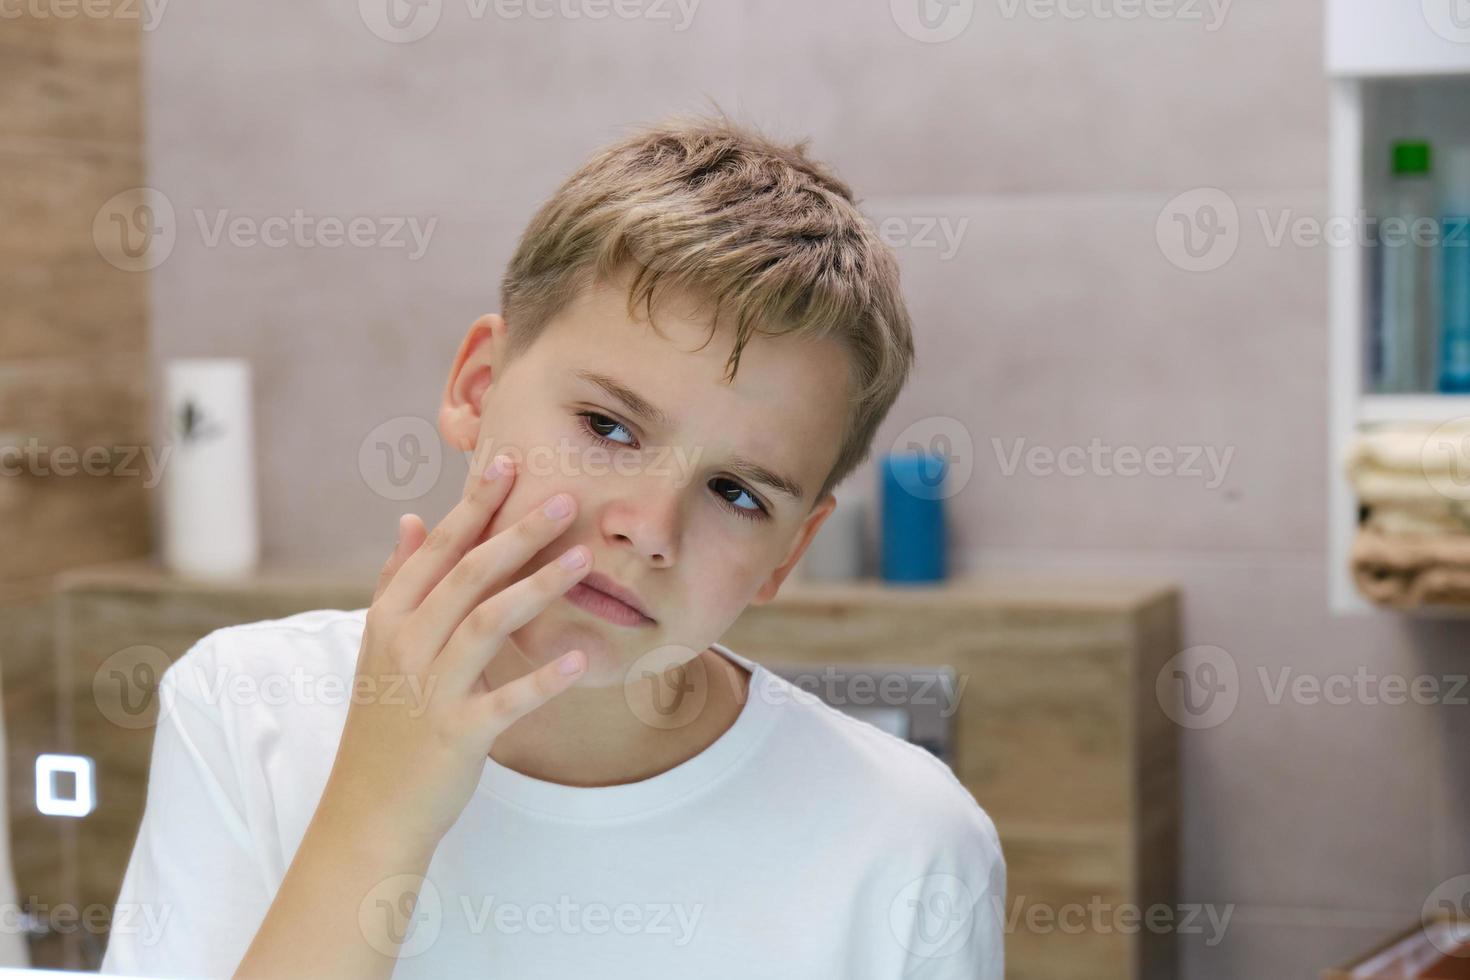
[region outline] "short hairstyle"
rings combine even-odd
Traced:
[[[509,325],[509,357],[517,358],[584,287],[614,280],[625,268],[633,274],[627,303],[630,317],[642,302],[652,325],[655,297],[672,285],[714,305],[712,340],[722,316],[733,315],[736,326],[726,377],[734,379],[743,348],[753,335],[836,338],[850,358],[849,414],[836,460],[812,505],[866,460],[875,434],[906,381],[914,358],[911,322],[902,297],[896,256],[858,209],[850,187],[807,154],[807,140],[784,146],[718,113],[712,116],[676,116],[642,128],[598,151],[556,190],[532,218],[503,277],[501,311]]]

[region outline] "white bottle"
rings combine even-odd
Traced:
[[[253,431],[250,364],[242,359],[176,359],[166,365],[166,394],[169,417],[169,456],[164,464],[163,553],[166,566],[178,574],[211,578],[243,575],[255,569],[260,559]]]

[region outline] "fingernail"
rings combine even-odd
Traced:
[[[558,663],[558,672],[564,675],[571,675],[580,671],[583,665],[581,651],[573,651],[561,657]]]
[[[564,494],[557,494],[544,505],[544,514],[553,519],[559,519],[568,515],[571,511],[571,500]]]
[[[579,546],[570,549],[561,556],[559,560],[562,567],[569,569],[573,569],[581,567],[586,563],[585,550]]]

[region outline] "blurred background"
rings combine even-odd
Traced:
[[[994,758],[965,778],[1002,830],[1016,908],[1107,906],[1075,935],[1021,918],[1008,939],[1012,976],[1310,977],[1350,963],[1443,907],[1470,916],[1469,628],[1450,603],[1378,606],[1353,587],[1352,543],[1363,512],[1344,473],[1344,456],[1366,421],[1444,423],[1470,413],[1430,378],[1373,402],[1371,334],[1384,320],[1372,243],[1323,235],[1393,189],[1395,143],[1422,140],[1437,152],[1470,141],[1470,11],[1461,0],[1401,4],[1272,0],[544,0],[200,4],[147,0],[18,0],[0,6],[0,438],[9,466],[0,482],[0,606],[10,850],[0,945],[12,963],[95,968],[106,931],[69,925],[58,909],[108,905],[137,826],[150,732],[104,703],[112,675],[149,677],[206,630],[304,605],[360,606],[405,510],[438,519],[455,501],[468,463],[433,434],[436,408],[457,343],[477,315],[497,311],[499,276],[536,205],[592,151],[636,124],[713,104],[834,166],[898,254],[918,340],[916,372],[863,469],[839,489],[852,577],[883,581],[883,456],[917,443],[950,458],[943,511],[946,578],[988,597],[925,650],[878,651],[874,661],[949,663],[974,672],[960,744],[1006,745],[1005,764],[1027,775],[992,787]],[[208,579],[169,568],[168,548],[210,550],[208,526],[171,516],[163,448],[185,437],[167,377],[200,357],[248,363],[248,467],[235,473],[248,574]],[[44,792],[91,799],[77,816],[38,809],[38,757],[81,756],[96,766]],[[1102,680],[1081,690],[1048,657],[1075,648]],[[1169,909],[1171,926],[1128,932],[1118,909]],[[1191,681],[1220,696],[1203,715],[1178,709]],[[1001,679],[979,664],[1013,650],[1033,651]],[[1109,774],[1105,788],[1065,780],[1063,766]],[[380,445],[412,471],[374,469]],[[816,661],[825,632],[819,617],[806,626]],[[1433,693],[1393,698],[1391,677]],[[734,649],[780,660],[753,640]],[[96,473],[74,468],[95,447]]]

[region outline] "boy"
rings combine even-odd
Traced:
[[[453,361],[438,417],[443,437],[473,457],[462,500],[432,532],[408,514],[368,609],[319,611],[219,630],[203,638],[164,675],[146,811],[118,904],[151,903],[169,922],[156,944],[114,935],[103,971],[202,976],[402,977],[1001,978],[1005,866],[992,822],[945,765],[921,749],[832,709],[716,641],[748,605],[770,601],[836,503],[830,491],[860,463],[909,372],[914,350],[894,258],[860,214],[846,185],[804,153],[720,118],[670,120],[608,146],[570,177],[530,222],[502,283],[502,312],[474,322]],[[224,694],[241,674],[257,689],[291,671],[350,685],[346,707],[305,698],[270,705]]]

